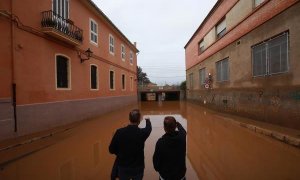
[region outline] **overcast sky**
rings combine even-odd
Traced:
[[[141,51],[138,55],[138,66],[142,67],[143,71],[147,73],[151,81],[160,85],[167,83],[170,84],[178,84],[185,80],[185,56],[184,47],[193,34],[209,12],[217,0],[93,0],[97,5],[124,34],[132,42],[137,42],[137,48]]]

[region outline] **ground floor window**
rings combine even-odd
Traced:
[[[229,79],[229,64],[228,64],[229,62],[227,57],[226,59],[224,59],[220,61],[219,60],[216,64],[217,76],[217,82],[221,82],[228,81]]]
[[[125,74],[122,74],[122,90],[125,90],[126,88],[126,78]]]
[[[265,41],[259,44],[252,47],[252,60],[253,76],[260,76],[269,75],[288,72],[288,32],[286,32],[282,34],[273,38]]]
[[[109,78],[110,90],[115,90],[115,78],[114,80],[115,77],[115,73],[114,75],[115,72],[111,70],[109,72]]]
[[[56,57],[56,87],[59,88],[69,88],[69,71],[70,73],[69,66],[69,59],[63,56],[59,55],[57,56]]]
[[[193,77],[193,73],[189,74],[189,89],[191,89],[192,91],[193,87],[193,81],[194,81]]]
[[[96,65],[91,65],[90,68],[90,77],[91,83],[90,81],[91,89],[93,90],[97,90],[98,88],[98,69]]]
[[[133,91],[133,77],[130,77],[130,90]]]
[[[203,68],[199,70],[199,74],[200,86],[204,85],[205,84],[205,80],[206,76],[205,78],[206,74],[206,70],[207,69]]]

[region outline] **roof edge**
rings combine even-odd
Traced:
[[[187,43],[184,47],[186,50],[186,48],[194,38],[200,30],[205,24],[211,16],[223,1],[224,0],[218,0],[216,3],[205,18],[197,29]]]
[[[87,0],[90,5],[95,8],[96,11],[107,20],[108,23],[116,30],[117,30],[117,31],[130,45],[135,49],[137,53],[140,52],[134,44],[124,35],[121,31],[104,13],[92,0]]]

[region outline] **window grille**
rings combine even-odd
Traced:
[[[205,80],[206,76],[205,78],[206,74],[206,70],[207,69],[203,68],[199,70],[199,74],[200,86],[205,84]]]
[[[204,48],[204,40],[201,40],[198,45],[199,45],[198,49],[199,47],[198,51],[198,54],[201,54],[204,50],[205,46]]]
[[[225,59],[220,61],[219,60],[216,64],[217,74],[217,81],[219,82],[228,81],[229,79],[229,69],[228,58]]]
[[[125,60],[125,55],[126,55],[125,51],[125,47],[122,43],[121,48],[121,56],[122,60]]]
[[[189,85],[190,89],[193,89],[193,82],[194,84],[193,80],[194,81],[193,77],[193,73],[192,73],[190,74],[189,75]]]
[[[272,39],[268,40],[253,47],[252,48],[252,60],[253,76],[262,76],[275,74],[288,72],[288,33],[284,33]]]

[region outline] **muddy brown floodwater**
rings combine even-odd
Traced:
[[[145,156],[146,166],[144,180],[154,180],[158,179],[158,174],[154,171],[152,163],[152,157],[157,139],[163,135],[163,118],[167,115],[173,115],[177,120],[181,122],[188,133],[187,140],[187,166],[188,170],[187,175],[188,180],[206,179],[211,180],[218,179],[222,180],[259,179],[276,179],[280,180],[285,179],[300,179],[300,149],[294,147],[236,125],[231,121],[240,121],[238,117],[225,115],[190,103],[182,102],[144,102],[134,106],[129,106],[118,111],[109,113],[86,122],[70,130],[66,136],[52,145],[10,162],[4,166],[0,173],[0,180],[72,180],[109,180],[111,168],[115,157],[109,154],[108,149],[109,144],[115,130],[128,124],[128,113],[131,109],[139,107],[142,111],[143,117],[150,117],[154,129],[146,142],[145,151]],[[144,120],[140,126],[145,126]]]

